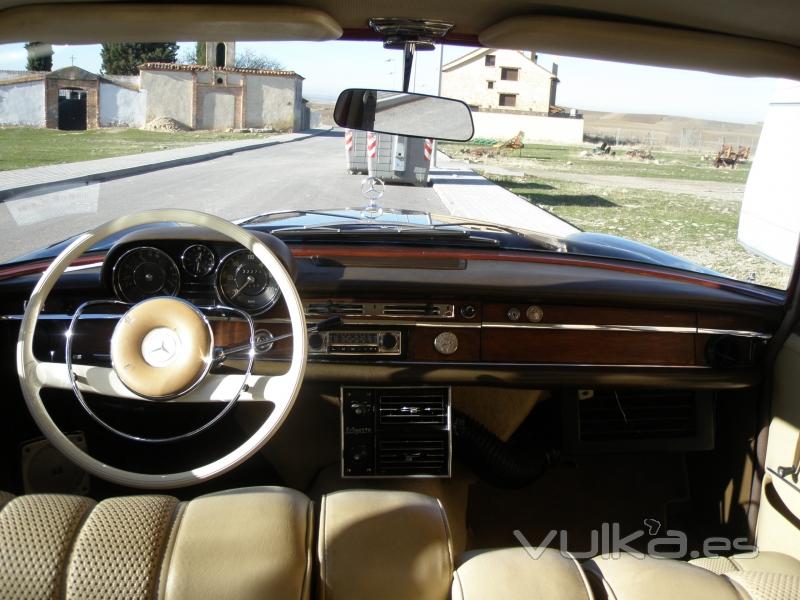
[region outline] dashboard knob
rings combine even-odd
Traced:
[[[471,319],[475,317],[477,313],[477,310],[475,306],[470,304],[466,304],[468,305],[463,305],[460,309],[460,313],[463,318]]]
[[[324,346],[324,339],[322,335],[318,333],[312,333],[308,339],[309,347],[314,350],[322,350]]]
[[[397,347],[399,342],[397,335],[393,333],[384,333],[381,337],[380,341],[381,347],[387,350],[391,350]]]
[[[434,340],[434,347],[439,354],[448,355],[452,355],[458,350],[458,337],[453,333],[448,330],[437,335]]]
[[[531,322],[537,323],[542,321],[543,317],[543,311],[541,307],[534,305],[530,305],[526,310],[526,315],[527,319]]]

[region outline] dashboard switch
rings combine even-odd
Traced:
[[[519,321],[521,316],[521,312],[519,308],[515,307],[508,308],[506,315],[508,320],[514,322]]]

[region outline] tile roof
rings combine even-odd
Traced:
[[[283,70],[259,69],[228,67],[209,67],[204,65],[171,63],[146,63],[139,66],[139,70],[158,71],[183,71],[187,72],[208,71],[218,71],[234,73],[258,75],[271,76],[303,78],[293,71]]]

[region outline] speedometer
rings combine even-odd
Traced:
[[[119,258],[113,269],[113,284],[116,292],[120,298],[129,302],[138,302],[146,298],[160,295],[175,296],[180,288],[180,275],[177,265],[166,253],[159,249],[152,247],[139,247],[128,251]]]
[[[264,312],[275,304],[280,294],[277,284],[266,268],[257,257],[247,250],[238,250],[225,257],[219,265],[217,279],[219,294],[223,301],[252,313]]]

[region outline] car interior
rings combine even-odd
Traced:
[[[69,240],[51,255],[0,267],[0,375],[5,391],[0,433],[0,598],[85,598],[566,599],[800,599],[800,337],[796,270],[786,292],[713,275],[619,259],[485,247],[412,235],[401,244],[346,237],[276,235],[270,220],[232,221],[196,211],[175,209],[130,213]],[[423,39],[440,22],[452,23],[445,44],[526,49],[744,76],[797,78],[800,74],[800,14],[793,2],[576,0],[393,3],[327,0],[237,3],[39,2],[0,0],[0,42],[45,39],[64,44],[197,38],[199,31],[213,39],[386,42],[388,33],[370,27],[371,19],[399,19],[391,43]]]

